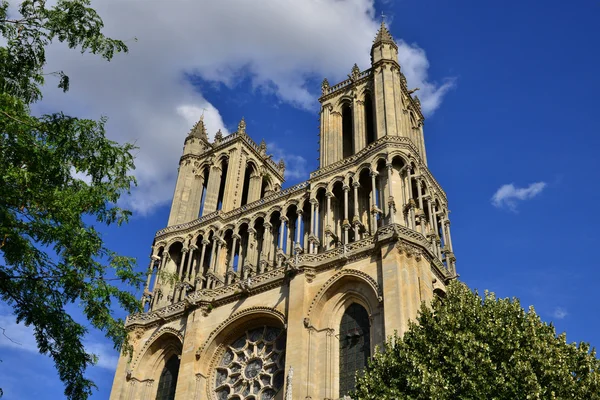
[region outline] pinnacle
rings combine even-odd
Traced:
[[[373,46],[383,42],[391,42],[395,44],[395,42],[392,36],[386,26],[384,21],[382,20],[380,28],[378,32],[374,41]]]
[[[208,138],[206,128],[204,122],[204,115],[202,115],[199,120],[194,126],[190,132],[188,136],[208,140]]]

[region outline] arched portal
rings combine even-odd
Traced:
[[[370,329],[369,316],[367,310],[362,306],[356,303],[352,303],[346,310],[341,319],[339,334],[339,385],[340,397],[347,395],[355,389],[355,376],[358,371],[362,371],[367,365],[368,358],[370,357]]]
[[[179,357],[177,355],[173,355],[167,362],[164,367],[159,380],[157,391],[156,400],[174,400],[175,396],[176,387],[178,374],[180,363]]]

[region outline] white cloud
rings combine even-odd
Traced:
[[[145,213],[157,206],[168,202],[172,196],[177,168],[185,136],[205,109],[205,119],[210,135],[225,127],[219,112],[186,78],[186,74],[196,75],[207,81],[234,87],[243,78],[249,77],[254,87],[274,93],[282,100],[304,109],[314,109],[318,93],[310,93],[306,86],[308,78],[328,77],[331,83],[344,79],[355,62],[363,69],[369,67],[369,50],[378,27],[372,0],[265,0],[259,3],[240,0],[200,1],[182,0],[175,2],[106,0],[93,4],[105,22],[107,35],[126,40],[131,52],[126,55],[117,55],[109,64],[97,56],[83,55],[60,44],[52,45],[47,54],[47,72],[63,70],[71,77],[71,90],[65,94],[49,85],[43,102],[34,107],[37,112],[64,111],[69,114],[97,119],[101,115],[108,115],[107,133],[112,140],[135,142],[140,148],[136,155],[136,175],[139,185],[134,191],[128,205],[138,212]],[[419,94],[424,112],[430,114],[438,107],[443,96],[452,85],[450,81],[437,85],[427,80],[428,62],[425,52],[417,46],[399,40],[400,62],[411,87],[421,87]],[[290,166],[288,177],[296,171]],[[293,164],[293,156],[288,156],[288,161]]]
[[[494,206],[498,208],[507,208],[512,211],[516,211],[518,201],[522,201],[531,199],[541,193],[547,184],[544,182],[531,183],[527,188],[519,188],[512,184],[506,184],[500,187],[492,197],[491,201]]]
[[[564,319],[567,315],[568,317],[568,313],[566,309],[562,307],[558,307],[553,311],[552,316],[557,319]]]
[[[455,78],[448,78],[440,85],[428,81],[428,74],[429,62],[426,56],[425,51],[416,44],[410,45],[402,40],[398,40],[398,57],[402,70],[406,77],[408,84],[421,89],[414,94],[419,97],[423,113],[430,116],[439,107],[444,96],[447,92],[455,86]]]
[[[26,326],[22,323],[17,324],[14,316],[10,314],[0,314],[0,343],[0,347],[6,347],[34,353],[39,353],[32,326]],[[113,370],[116,368],[118,357],[118,352],[111,347],[108,343],[92,341],[85,342],[86,351],[95,354],[98,358],[97,367]]]
[[[298,181],[297,180],[303,181],[309,178],[309,172],[307,168],[307,161],[304,157],[290,153],[280,147],[275,143],[267,143],[267,152],[273,155],[273,160],[277,162],[283,158],[286,167],[285,172],[285,176],[286,180]]]

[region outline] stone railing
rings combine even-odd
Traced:
[[[341,89],[351,85],[357,81],[362,79],[370,75],[372,70],[368,69],[358,74],[356,78],[350,78],[339,83],[335,85],[328,87],[324,89],[322,94],[323,96],[331,94]]]

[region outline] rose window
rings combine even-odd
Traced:
[[[286,333],[281,329],[267,326],[246,331],[242,336],[227,346],[219,364],[216,369],[215,392],[217,400],[272,400],[284,384],[285,350]]]

